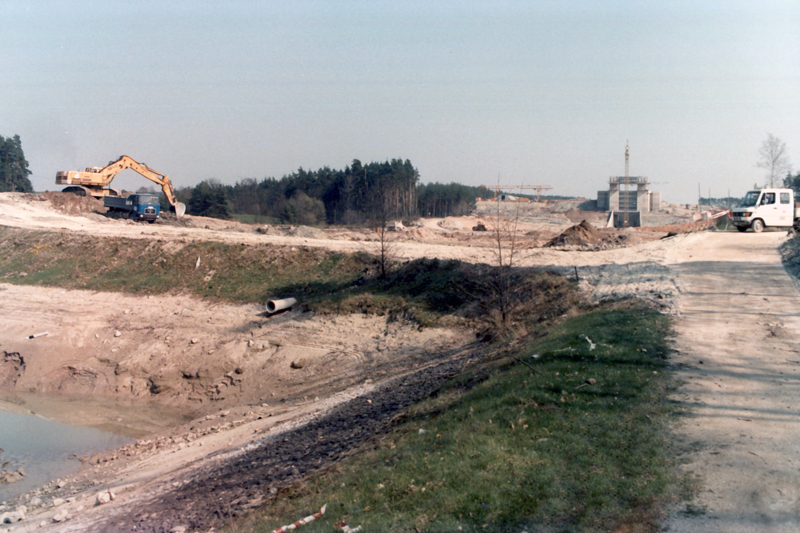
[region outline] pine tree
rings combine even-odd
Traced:
[[[28,176],[32,174],[28,167],[28,163],[22,150],[20,137],[16,135],[12,138],[6,139],[0,134],[0,192],[33,192],[33,188]]]

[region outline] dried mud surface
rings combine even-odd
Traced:
[[[108,519],[89,530],[94,531],[138,531],[169,532],[182,525],[189,531],[206,531],[259,506],[283,489],[289,488],[307,475],[329,466],[384,430],[401,410],[430,395],[446,380],[455,375],[478,355],[467,351],[442,362],[393,380],[334,409],[331,413],[268,440],[245,452],[219,462],[212,471],[203,471],[183,482],[175,490],[156,497],[132,511]]]

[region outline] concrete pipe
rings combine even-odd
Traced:
[[[285,298],[287,299],[275,300],[269,300],[266,305],[267,312],[272,313],[279,311],[285,310],[290,308],[298,302],[295,298]]]

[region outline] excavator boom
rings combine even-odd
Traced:
[[[105,196],[118,196],[117,191],[108,187],[111,182],[118,173],[127,169],[131,169],[148,179],[160,185],[168,201],[175,211],[176,215],[180,218],[185,212],[185,205],[177,201],[172,185],[168,177],[131,158],[125,154],[117,160],[112,162],[105,167],[94,167],[88,168],[84,171],[57,171],[56,183],[62,185],[68,185],[67,190],[77,190],[95,197],[101,198]]]

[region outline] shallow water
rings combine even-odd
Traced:
[[[11,499],[55,479],[72,474],[81,467],[79,457],[119,447],[143,436],[165,428],[175,426],[187,420],[186,414],[162,407],[135,402],[124,402],[104,399],[54,397],[43,395],[17,395],[0,399],[0,463],[8,463],[2,470],[15,471],[21,467],[26,475],[22,480],[8,485],[0,485],[0,501]]]
[[[132,441],[130,437],[93,428],[70,426],[36,416],[0,411],[0,446],[3,450],[0,460],[0,464],[8,462],[4,469],[15,471],[20,468],[24,469],[25,477],[18,482],[6,485],[0,485],[0,501],[12,498],[44,484],[51,480],[71,474],[78,470],[80,463],[77,457],[120,446]]]

